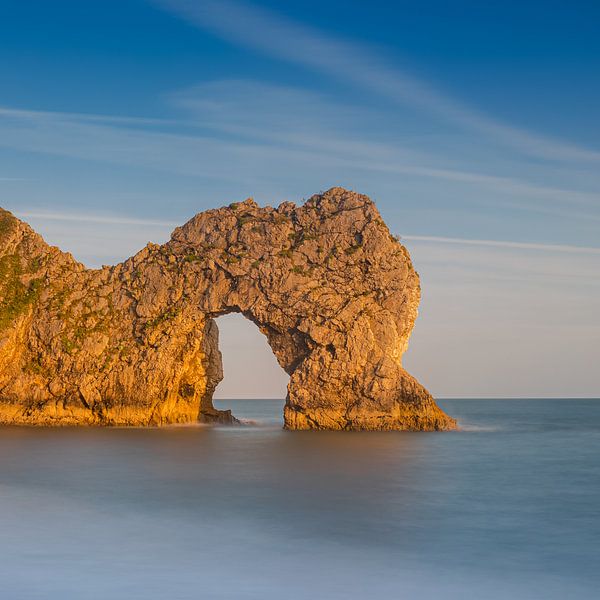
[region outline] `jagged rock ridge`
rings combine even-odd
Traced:
[[[455,428],[455,421],[441,411],[427,391],[400,364],[417,314],[420,295],[419,280],[406,249],[391,235],[372,201],[366,196],[335,187],[297,206],[287,201],[276,208],[259,206],[252,200],[201,213],[175,231],[165,245],[150,244],[126,262],[97,270],[87,269],[68,254],[48,245],[27,225],[4,210],[0,215],[0,423],[43,425],[155,425],[201,421],[235,421],[229,411],[216,411],[212,404],[213,391],[223,376],[215,316],[238,311],[254,322],[266,336],[279,363],[291,377],[283,416],[287,429],[437,430]]]

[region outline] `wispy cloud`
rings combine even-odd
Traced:
[[[32,211],[15,211],[14,215],[21,219],[35,219],[43,221],[81,222],[88,223],[119,225],[136,225],[160,227],[177,227],[180,223],[159,220],[155,220],[132,217],[125,217],[117,215],[78,214],[71,214],[56,212]]]
[[[600,194],[525,182],[513,177],[497,176],[454,168],[444,168],[423,165],[429,159],[439,162],[439,158],[396,143],[376,141],[373,136],[386,127],[375,111],[330,100],[325,96],[301,89],[242,80],[229,80],[206,83],[170,96],[178,107],[186,109],[192,116],[192,122],[202,126],[264,142],[276,143],[329,155],[329,159],[352,167],[478,185],[512,194],[530,195],[553,201],[599,205]],[[355,123],[361,123],[363,130],[355,132],[352,128]],[[371,136],[365,136],[364,125],[372,127]]]
[[[386,116],[379,115],[378,111],[330,100],[327,96],[300,89],[242,80],[229,80],[206,83],[173,95],[172,99],[178,107],[186,109],[191,114],[193,122],[211,129],[272,144],[308,151],[322,162],[361,170],[411,176],[477,186],[487,189],[502,192],[514,198],[529,197],[564,205],[580,204],[595,207],[600,206],[600,193],[528,182],[515,177],[494,175],[457,168],[445,168],[425,163],[446,163],[449,158],[437,156],[432,150],[420,151],[413,147],[409,148],[397,142],[379,141],[376,137],[393,125]],[[547,206],[534,207],[533,210],[548,212]],[[523,204],[512,203],[511,207],[524,209]],[[361,125],[360,131],[355,129],[357,123]],[[576,217],[578,213],[571,211],[571,216]],[[585,219],[590,214],[582,213]]]
[[[468,106],[398,68],[390,66],[369,48],[345,41],[285,18],[263,8],[251,4],[226,0],[205,0],[201,2],[190,0],[154,0],[160,5],[199,26],[237,45],[244,45],[275,58],[321,72],[394,101],[431,112],[449,121],[483,134],[493,143],[499,142],[517,149],[525,154],[552,160],[600,162],[600,151],[544,136],[509,125],[486,115],[478,110]]]
[[[476,239],[457,238],[433,236],[405,235],[407,236],[402,236],[402,240],[407,240],[421,242],[430,242],[440,244],[456,244],[466,246],[481,246],[512,249],[532,250],[537,251],[550,252],[592,254],[600,255],[600,247],[589,247],[569,245],[553,244],[544,244],[513,241]]]
[[[220,81],[202,85],[173,95],[170,99],[183,114],[180,119],[169,120],[33,111],[5,108],[0,109],[0,146],[73,158],[135,166],[203,178],[240,181],[250,188],[256,179],[272,176],[296,176],[301,170],[318,175],[329,182],[343,181],[348,173],[372,173],[392,179],[398,175],[440,181],[481,190],[480,205],[493,205],[580,220],[599,220],[600,194],[590,191],[527,181],[511,176],[486,174],[460,168],[455,164],[450,168],[441,165],[449,159],[431,152],[407,147],[385,138],[386,121],[370,108],[343,104],[322,95],[300,89],[246,81]],[[354,123],[370,124],[368,133]],[[573,203],[581,206],[580,211],[573,210]]]
[[[38,120],[43,121],[47,119],[49,114],[52,114],[53,118],[57,120],[90,122],[136,125],[167,125],[178,124],[175,120],[151,118],[126,116],[92,114],[54,111],[50,113],[46,111],[19,109],[4,106],[0,106],[0,117],[11,117],[24,119],[28,119],[32,121]]]
[[[267,150],[248,142],[240,143],[230,140],[222,140],[213,135],[207,136],[176,133],[150,127],[142,127],[143,123],[136,121],[134,128],[128,119],[116,123],[114,117],[107,118],[107,122],[100,118],[87,119],[86,115],[37,111],[5,110],[0,113],[0,147],[72,158],[137,166],[193,176],[217,178],[231,176],[230,163],[234,161],[241,165],[251,162],[252,155],[260,156]],[[248,169],[240,168],[235,175],[241,180],[250,173]]]

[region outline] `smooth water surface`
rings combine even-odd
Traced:
[[[460,432],[426,433],[288,432],[281,430],[282,401],[234,401],[217,403],[257,424],[245,427],[177,427],[158,429],[0,429],[0,596],[4,599],[84,600],[91,599],[366,599],[377,598],[578,599],[597,598],[600,585],[600,400],[447,400],[440,404],[464,426]]]

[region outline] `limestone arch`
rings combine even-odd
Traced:
[[[241,312],[263,331],[279,363],[290,376],[283,423],[287,429],[451,429],[456,423],[439,409],[428,391],[402,368],[402,358],[416,317],[420,294],[419,280],[406,249],[390,232],[369,197],[334,187],[298,206],[290,202],[261,208],[252,200],[201,213],[174,231],[166,245],[151,244],[120,265],[90,271],[56,248],[51,248],[25,224],[4,212],[0,230],[0,257],[12,264],[10,290],[22,285],[24,302],[11,312],[0,349],[0,421],[10,423],[147,425],[229,418],[212,408],[212,394],[222,372],[213,318],[229,312]]]
[[[233,311],[240,312],[263,332],[280,365],[290,375],[284,415],[286,429],[444,429],[454,424],[437,406],[427,391],[402,368],[401,359],[416,317],[420,293],[419,280],[407,252],[389,232],[373,203],[367,197],[336,188],[308,200],[302,207],[286,202],[276,208],[260,208],[252,200],[201,214],[174,232],[166,253],[198,252],[203,283],[197,305],[209,318]],[[193,272],[186,275],[198,282]]]

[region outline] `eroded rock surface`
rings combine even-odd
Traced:
[[[150,244],[126,262],[99,270],[86,269],[69,255],[49,246],[26,224],[4,211],[0,213],[0,423],[45,425],[154,425],[200,421],[235,421],[229,412],[213,409],[212,393],[223,376],[215,316],[238,311],[254,322],[265,335],[280,365],[291,375],[284,415],[287,429],[437,430],[455,428],[455,421],[441,411],[425,388],[404,370],[401,362],[417,313],[420,295],[419,280],[406,249],[391,235],[371,200],[366,196],[335,188],[298,206],[286,201],[276,208],[259,206],[251,200],[202,213],[174,231],[168,244]]]

